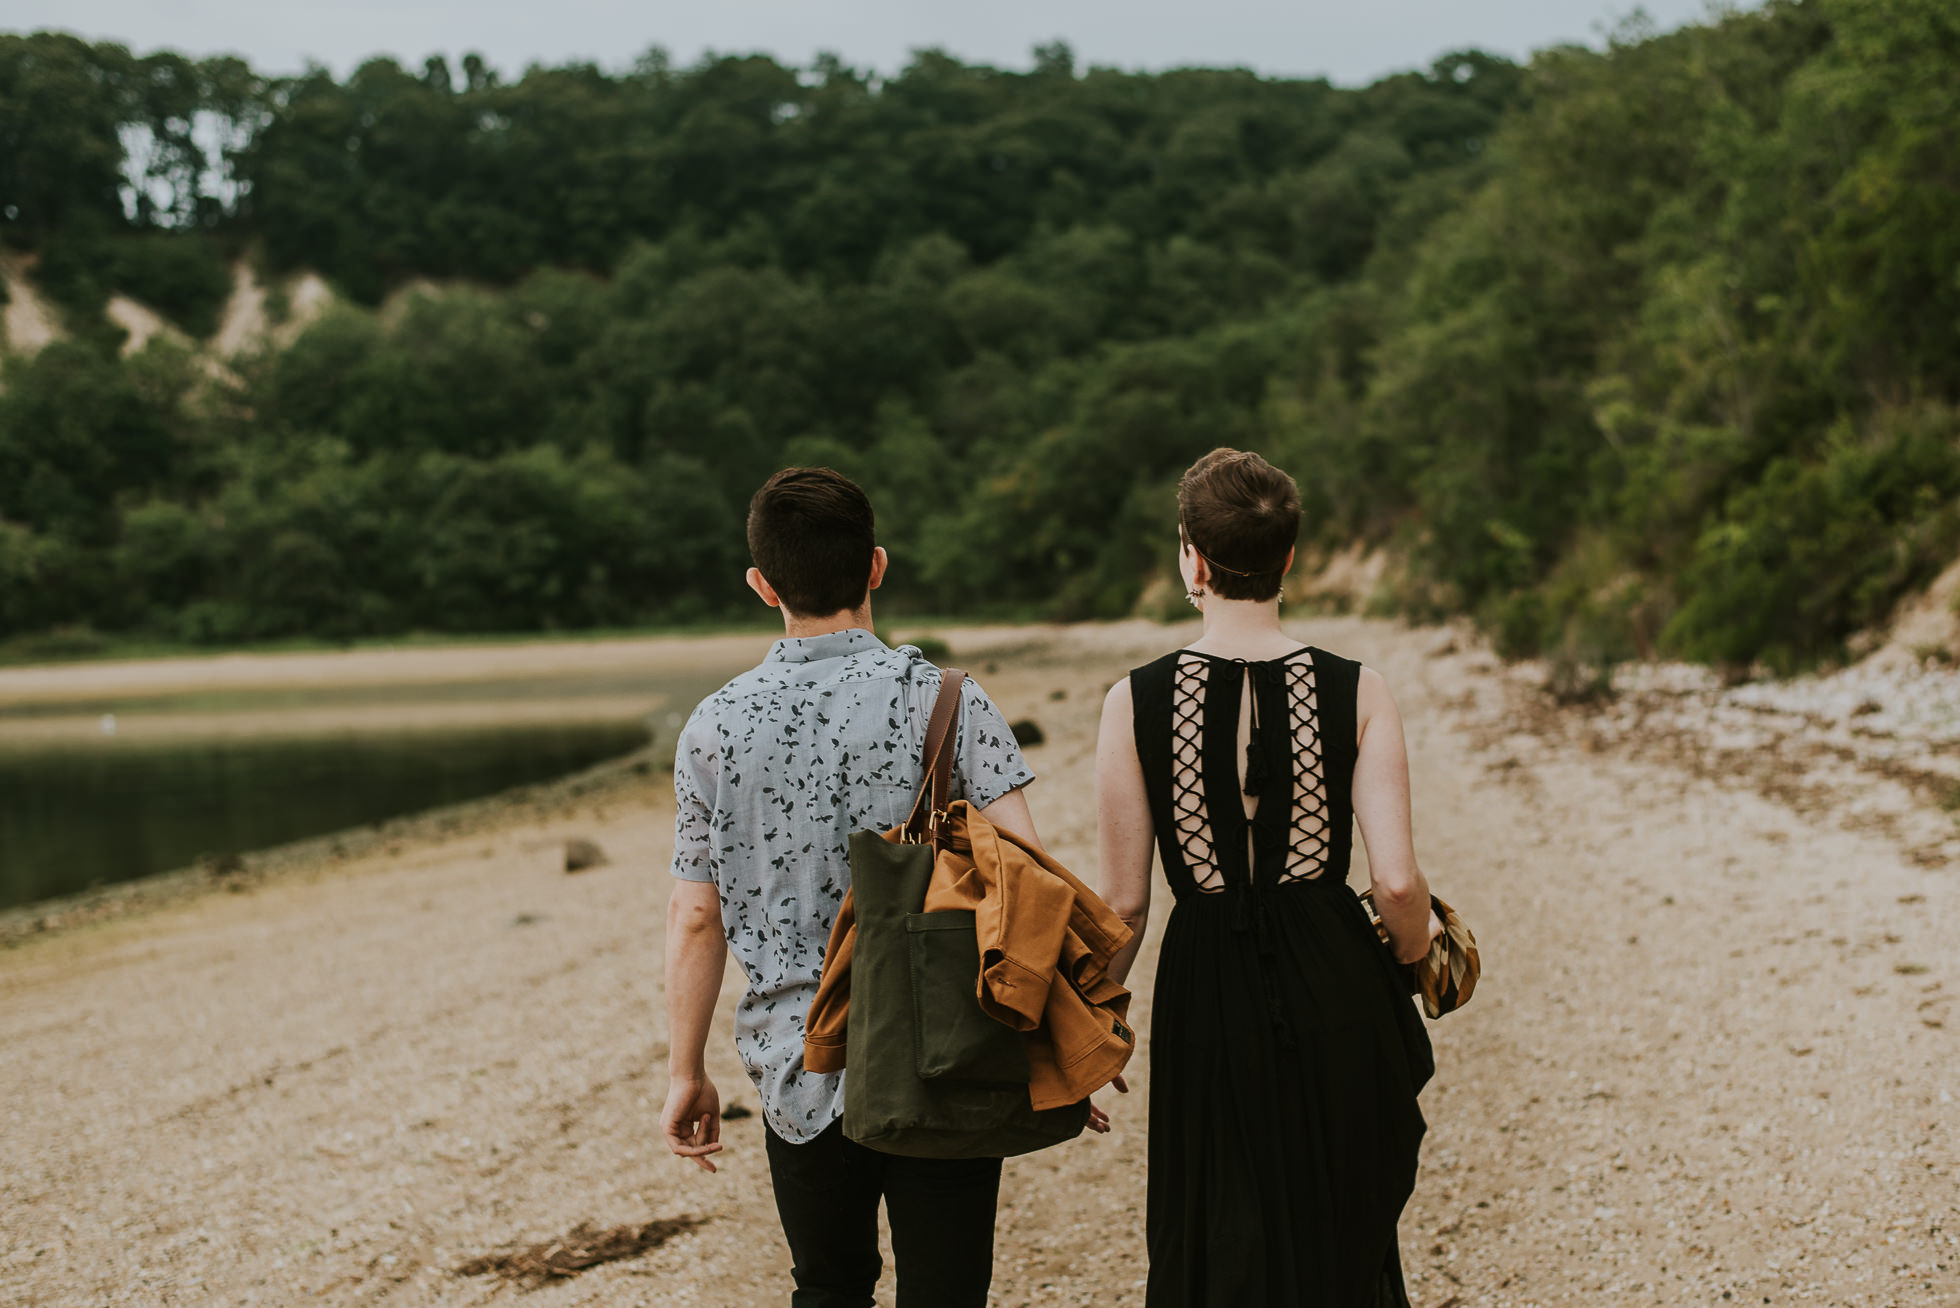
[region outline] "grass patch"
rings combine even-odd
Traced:
[[[102,635],[81,627],[14,637],[0,642],[0,667],[11,666],[160,658],[212,658],[236,654],[311,653],[361,649],[462,648],[563,641],[582,642],[623,641],[660,637],[762,634],[781,628],[772,615],[768,620],[722,621],[576,630],[465,633],[412,632],[344,640],[309,637],[293,637],[232,643],[202,644],[145,636]]]
[[[204,644],[146,635],[105,634],[81,625],[0,639],[0,666],[185,657],[219,657],[232,654],[311,653],[356,649],[463,648],[563,641],[593,642],[675,637],[782,633],[778,614],[765,610],[755,616],[603,628],[490,632],[410,632],[345,639],[298,636],[256,641]],[[922,627],[972,625],[979,621],[1019,624],[1037,621],[1032,611],[1009,615],[921,616],[893,613],[889,627],[881,620],[880,635],[895,628],[913,632]],[[939,663],[953,653],[942,637],[922,633],[912,639],[930,659]]]

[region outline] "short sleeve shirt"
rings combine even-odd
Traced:
[[[847,840],[858,829],[886,830],[905,821],[922,778],[924,732],[939,686],[939,671],[913,646],[889,648],[868,630],[852,630],[777,642],[762,665],[737,677],[697,706],[678,741],[674,776],[678,803],[673,875],[716,884],[726,939],[748,982],[736,1015],[736,1045],[773,1131],[792,1144],[812,1140],[842,1114],[843,1074],[811,1074],[802,1065],[805,1018],[816,992],[828,937],[850,879]],[[954,769],[954,795],[983,808],[1035,778],[1006,723],[979,685],[970,678],[965,685]]]

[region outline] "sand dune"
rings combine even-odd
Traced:
[[[62,335],[54,310],[37,292],[25,273],[23,260],[15,259],[0,259],[0,282],[5,282],[6,304],[0,311],[0,328],[4,328],[4,336],[0,340],[0,349],[25,356],[34,354]]]

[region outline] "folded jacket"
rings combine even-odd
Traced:
[[[922,911],[973,910],[979,944],[977,998],[985,1013],[1028,1036],[1031,1107],[1040,1111],[1079,1102],[1120,1074],[1134,1050],[1134,1035],[1127,1022],[1130,992],[1107,975],[1111,958],[1129,942],[1133,932],[1096,894],[1050,856],[987,821],[962,800],[950,806],[944,842],[938,852]],[[851,965],[856,933],[853,899],[847,891],[830,937],[819,987],[806,1022],[804,1065],[814,1072],[832,1072],[844,1069]]]

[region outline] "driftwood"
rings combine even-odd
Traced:
[[[703,1225],[707,1218],[685,1216],[601,1229],[589,1221],[581,1222],[563,1236],[514,1250],[478,1255],[454,1267],[454,1273],[463,1276],[492,1275],[534,1288],[558,1279],[569,1278],[598,1265],[635,1257],[663,1245],[667,1240]]]

